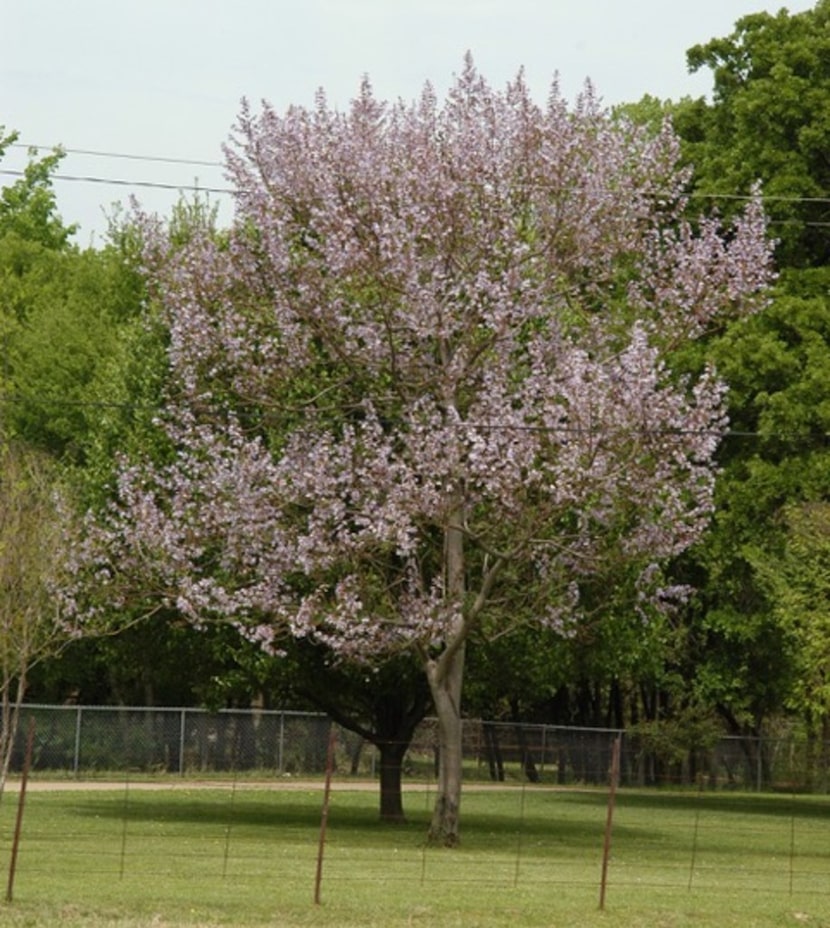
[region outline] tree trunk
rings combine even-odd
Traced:
[[[462,777],[462,733],[461,700],[465,658],[465,643],[469,628],[469,614],[464,617],[459,616],[453,628],[448,630],[444,651],[436,657],[425,657],[424,666],[437,717],[439,750],[438,789],[428,839],[430,844],[451,847],[457,846],[460,839],[460,808]],[[444,533],[444,578],[446,601],[463,609],[466,593],[464,535],[465,513],[462,499],[458,493]],[[474,612],[486,601],[487,590],[494,580],[497,570],[495,566],[489,573],[477,598],[477,606],[472,607]]]
[[[10,771],[12,756],[14,752],[15,741],[19,725],[23,699],[26,688],[25,673],[22,669],[17,679],[15,695],[12,699],[10,691],[14,682],[10,679],[7,669],[5,671],[2,692],[2,720],[0,724],[0,799],[2,799]]]
[[[355,776],[359,773],[360,767],[360,763],[362,755],[364,743],[365,743],[363,737],[358,737],[355,741],[355,745],[350,752],[350,775]]]
[[[394,824],[401,824],[406,822],[402,799],[402,766],[404,757],[408,748],[408,743],[395,742],[391,743],[378,741],[377,746],[380,756],[380,819],[384,822]]]
[[[503,758],[499,741],[498,730],[494,724],[487,722],[483,722],[482,725],[485,748],[490,775],[491,780],[501,782],[505,779]]]
[[[453,847],[458,845],[460,838],[460,808],[462,777],[462,722],[460,710],[460,702],[464,663],[464,645],[454,652],[450,661],[443,664],[443,672],[438,676],[435,662],[430,662],[427,667],[427,675],[429,680],[438,723],[439,758],[437,794],[428,837],[429,843],[436,846]]]
[[[528,745],[524,725],[520,722],[515,722],[513,727],[517,738],[522,768],[524,774],[528,781],[532,783],[539,783],[541,778],[537,768],[531,751]]]
[[[516,700],[511,700],[511,713],[513,720],[513,726],[517,739],[519,749],[522,768],[525,775],[529,782],[536,783],[540,782],[540,776],[528,744],[524,727],[522,723],[518,703]]]
[[[379,818],[386,823],[405,823],[402,792],[402,766],[415,730],[430,709],[429,686],[422,666],[417,666],[409,656],[393,659],[378,665],[367,681],[362,673],[357,675],[326,663],[328,652],[324,649],[307,643],[295,651],[300,675],[299,693],[344,728],[358,736],[358,746],[364,742],[374,745],[380,756]],[[352,772],[357,773],[358,758],[356,748],[351,757]]]

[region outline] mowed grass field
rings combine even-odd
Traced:
[[[406,792],[408,826],[394,827],[377,823],[377,793],[340,783],[332,793],[319,906],[314,901],[323,784],[286,788],[239,784],[177,784],[160,789],[137,783],[111,789],[45,790],[34,783],[27,794],[13,903],[0,904],[0,925],[75,928],[213,926],[379,926],[439,926],[584,926],[662,928],[830,925],[830,799],[822,797],[621,790],[617,797],[604,912],[598,911],[607,796],[602,790],[568,791],[546,788],[468,789],[464,794],[462,847],[451,851],[427,848],[424,842],[432,795],[424,788]],[[5,888],[18,796],[8,791],[0,806],[0,875]]]

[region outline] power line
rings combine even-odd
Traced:
[[[205,187],[194,184],[172,184],[161,182],[139,181],[124,179],[107,178],[94,175],[71,175],[55,173],[50,176],[57,180],[172,190],[202,191],[226,195],[232,195],[234,191],[229,188]],[[147,163],[157,163],[220,168],[226,167],[222,162],[205,160],[143,155],[118,152],[101,151],[90,149],[60,148],[66,154],[77,154]],[[797,203],[830,205],[830,196],[813,196],[761,194],[759,199],[764,203]],[[700,199],[748,202],[756,199],[756,195],[748,194],[724,193],[708,191],[691,191],[686,194],[690,199]],[[0,174],[18,177],[23,177],[25,172],[6,169],[0,169]],[[28,149],[46,147],[14,143],[11,147]]]
[[[63,153],[105,158],[147,162],[213,167],[224,168],[224,162],[184,158],[180,158],[165,156],[156,156],[78,148],[68,148],[61,146],[57,146]],[[15,142],[10,147],[23,149],[52,150],[56,147]]]
[[[157,163],[222,168],[227,166],[221,161],[129,153],[114,151],[80,148],[69,148],[62,146],[50,146],[19,142],[14,142],[9,147],[29,150],[34,149],[53,150],[57,148],[64,153],[148,163]],[[760,198],[764,202],[801,203],[830,204],[830,196],[807,196],[762,194]],[[59,179],[72,180],[83,180],[88,182],[143,186],[158,186],[164,189],[207,189],[184,187],[178,185],[154,184],[150,182],[136,182],[124,180],[113,180],[95,177],[71,177],[63,174]],[[749,194],[723,193],[707,191],[692,191],[687,194],[690,198],[747,201],[755,199],[755,195]],[[218,187],[214,192],[232,192]]]
[[[103,177],[95,175],[72,175],[59,173],[49,175],[53,180],[115,186],[174,191],[183,191],[231,196],[236,193],[232,188],[207,186],[196,183],[182,184]],[[805,197],[765,196],[761,195],[761,202],[820,204],[830,204],[830,197]],[[747,202],[756,198],[751,195],[707,193],[691,193],[689,197],[696,198],[733,200]],[[808,225],[812,227],[828,227],[830,223],[822,222],[799,222],[798,220],[782,221],[770,220],[776,224],[789,224]],[[22,178],[26,176],[24,171],[9,169],[0,169],[0,175]],[[179,162],[189,164],[194,162]]]
[[[103,177],[91,175],[71,175],[59,173],[49,175],[51,179],[56,180],[104,185],[128,187],[174,191],[185,191],[226,195],[233,195],[234,191],[230,188],[223,188],[206,186],[195,183],[189,184],[176,184],[160,182],[132,180]],[[25,177],[25,172],[11,169],[0,169],[0,174],[20,178]]]
[[[793,220],[768,220],[766,224],[769,226],[791,226],[815,228],[830,228],[830,222],[820,222]]]
[[[779,195],[769,195],[761,194],[759,199],[763,202],[830,204],[830,197],[823,196],[819,197]],[[687,195],[691,198],[702,198],[711,199],[734,200],[747,202],[755,200],[757,198],[750,194],[737,194],[721,193],[699,192],[701,193],[692,192]]]
[[[69,148],[58,146],[63,153],[104,158],[126,160],[149,163],[159,163],[224,168],[224,162],[218,161],[155,155],[149,155],[81,148]],[[830,196],[767,195],[761,194],[761,200],[771,202],[796,202],[830,204]],[[695,198],[749,201],[755,198],[752,194],[741,194],[704,191],[692,191],[688,195]],[[52,149],[56,146],[48,146],[15,142],[9,147],[25,149]]]

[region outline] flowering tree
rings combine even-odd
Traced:
[[[227,159],[237,198],[237,220],[227,239],[198,235],[172,249],[161,234],[149,235],[148,267],[171,328],[169,355],[175,384],[164,425],[178,454],[164,469],[140,462],[122,469],[118,499],[97,534],[100,580],[113,585],[133,575],[198,623],[213,615],[232,620],[269,650],[286,634],[325,642],[342,659],[369,661],[406,650],[419,661],[428,679],[439,723],[440,775],[431,839],[448,845],[458,842],[461,783],[461,701],[465,646],[470,632],[486,618],[503,623],[531,617],[564,630],[579,619],[578,582],[611,562],[640,565],[637,604],[644,616],[670,594],[660,588],[658,564],[696,540],[711,513],[712,455],[724,426],[721,386],[710,373],[694,384],[674,378],[661,356],[666,347],[700,334],[721,315],[751,310],[767,276],[768,252],[759,205],[751,204],[725,237],[712,221],[688,227],[676,141],[668,127],[655,138],[608,118],[588,89],[571,110],[553,87],[546,109],[535,106],[521,77],[499,93],[488,86],[469,61],[442,104],[429,87],[414,105],[379,103],[366,83],[347,113],[332,111],[321,96],[315,109],[243,111]]]

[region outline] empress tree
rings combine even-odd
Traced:
[[[461,786],[461,699],[466,640],[485,620],[501,627],[529,619],[565,629],[580,619],[579,582],[612,561],[638,567],[636,606],[645,617],[672,596],[660,583],[657,564],[697,539],[711,512],[712,455],[724,426],[721,386],[711,372],[696,382],[675,379],[661,357],[665,347],[698,335],[723,314],[749,312],[767,277],[768,252],[760,210],[754,202],[725,234],[710,220],[693,230],[683,222],[685,173],[677,169],[678,145],[668,127],[655,137],[607,117],[589,87],[571,108],[553,87],[546,108],[535,105],[521,77],[501,91],[492,89],[468,61],[443,103],[428,86],[414,105],[380,103],[366,83],[347,112],[334,111],[321,95],[314,109],[242,111],[226,162],[236,190],[236,222],[226,241],[195,237],[182,250],[153,235],[146,259],[155,292],[169,317],[174,385],[164,423],[178,454],[165,468],[137,462],[121,470],[117,501],[96,535],[98,582],[121,588],[139,582],[198,623],[217,617],[235,622],[265,648],[277,650],[282,635],[325,643],[341,660],[377,661],[390,654],[411,653],[427,677],[438,720],[440,771],[430,839],[450,846],[458,841]]]

